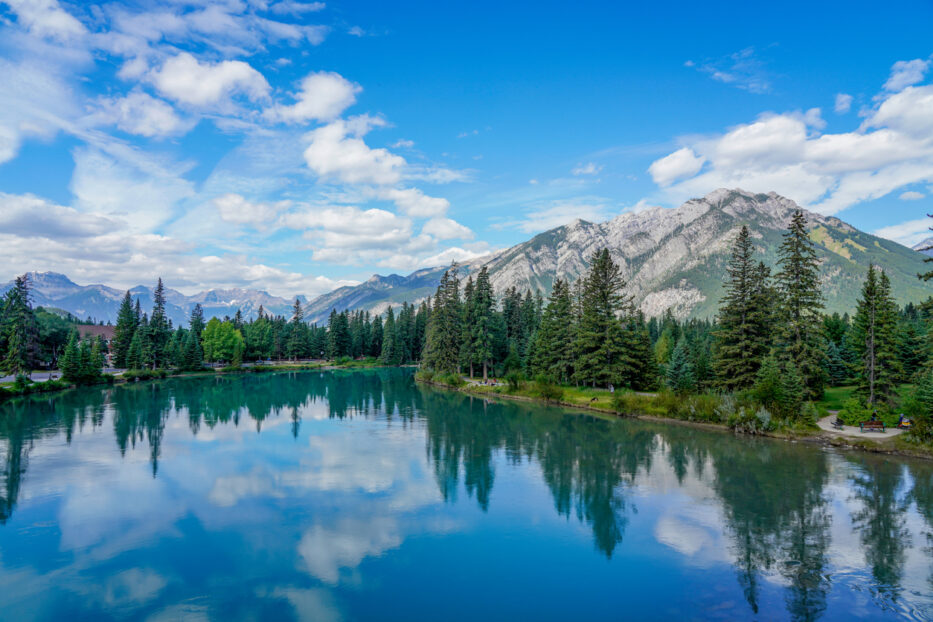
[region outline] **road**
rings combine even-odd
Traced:
[[[61,372],[57,370],[53,371],[37,371],[32,373],[30,377],[34,382],[43,382],[50,379],[61,379]],[[106,368],[101,371],[107,373],[116,374],[120,374],[127,370],[120,368]],[[9,375],[5,376],[0,376],[0,383],[7,383],[15,381],[15,376]]]

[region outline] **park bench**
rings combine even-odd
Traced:
[[[861,432],[872,431],[872,430],[877,431],[885,432],[885,424],[881,421],[865,421],[860,423]]]
[[[843,430],[844,426],[844,422],[838,417],[836,417],[832,424],[835,429],[839,430]]]

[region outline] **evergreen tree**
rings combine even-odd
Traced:
[[[779,271],[776,277],[780,308],[779,351],[782,360],[792,362],[802,376],[808,397],[819,399],[823,392],[824,377],[821,365],[820,336],[822,321],[823,298],[820,287],[817,252],[806,230],[807,220],[800,209],[794,211],[788,231],[784,235],[779,251]]]
[[[461,339],[461,305],[458,272],[458,266],[454,264],[444,274],[437,289],[430,319],[427,327],[423,360],[425,367],[440,372],[454,373],[459,371],[459,359]]]
[[[328,331],[328,355],[332,360],[350,355],[351,340],[349,332],[349,323],[346,313],[338,313],[333,309],[329,318]]]
[[[147,360],[151,365],[153,369],[164,367],[166,363],[165,349],[170,336],[170,325],[165,312],[165,301],[164,285],[160,277],[153,293],[153,310],[148,323],[148,330],[145,336],[149,344],[144,343],[144,349],[148,344]]]
[[[623,295],[625,285],[619,266],[614,263],[607,248],[595,252],[591,259],[590,270],[583,282],[578,326],[575,336],[575,348],[576,355],[575,378],[583,384],[607,386],[612,383],[619,383],[628,370],[624,368],[623,354],[626,347],[622,325],[617,314],[630,308],[631,300]]]
[[[68,343],[62,355],[59,360],[59,368],[62,373],[63,379],[69,382],[76,382],[79,376],[80,370],[80,363],[78,349],[78,334],[76,330],[72,329],[69,338]]]
[[[138,319],[134,310],[130,292],[126,291],[119,310],[117,320],[111,345],[114,366],[120,368],[126,367],[127,363],[127,354],[137,326]]]
[[[762,360],[767,354],[770,341],[769,334],[772,327],[768,325],[770,306],[764,294],[769,288],[766,274],[753,260],[754,251],[747,226],[743,226],[736,240],[727,270],[729,278],[726,293],[722,300],[719,315],[719,329],[714,333],[717,341],[716,357],[713,363],[719,386],[730,391],[749,388],[753,385]]]
[[[482,266],[476,280],[472,302],[472,324],[468,336],[472,341],[472,353],[475,361],[482,365],[484,382],[488,379],[488,371],[494,355],[494,332],[495,301],[487,267]]]
[[[189,331],[193,332],[196,338],[200,340],[203,331],[205,327],[205,322],[202,308],[200,303],[196,303],[192,310],[189,320]],[[260,314],[262,314],[262,308],[260,305]]]
[[[183,368],[188,371],[195,371],[200,370],[203,366],[203,354],[200,343],[200,339],[197,333],[192,329],[187,332],[183,353]]]
[[[475,346],[473,338],[473,332],[475,329],[475,315],[476,311],[475,300],[475,290],[472,276],[469,276],[465,285],[463,295],[463,303],[461,311],[463,316],[461,321],[462,333],[462,340],[460,352],[461,364],[469,369],[469,377],[474,377],[474,364],[478,362],[475,353]]]
[[[828,381],[831,386],[839,386],[845,383],[848,378],[848,367],[842,355],[840,348],[832,340],[826,340],[825,345],[824,368]]]
[[[775,411],[779,409],[783,399],[783,391],[782,376],[778,361],[772,354],[764,358],[756,376],[756,381],[751,394],[763,405]]]
[[[132,339],[126,357],[126,364],[127,368],[136,370],[144,368],[142,331],[136,330]]]
[[[386,319],[382,329],[382,348],[380,358],[383,364],[388,365],[398,365],[400,361],[399,350],[397,346],[397,335],[395,318],[393,309],[390,306],[386,314]]]
[[[547,305],[544,309],[540,327],[537,333],[532,369],[535,374],[543,374],[560,383],[569,383],[574,371],[574,361],[573,306],[570,289],[566,282],[558,278],[554,283]]]
[[[37,359],[38,353],[38,328],[34,311],[31,307],[28,274],[16,278],[12,288],[4,295],[2,321],[0,325],[0,332],[5,349],[5,356],[0,364],[10,375],[29,374]]]
[[[690,362],[688,346],[686,340],[682,337],[674,349],[666,371],[665,381],[668,388],[678,393],[686,393],[694,390],[696,386],[696,382],[692,363]]]
[[[858,389],[870,405],[881,403],[892,403],[896,393],[895,380],[899,372],[896,345],[896,308],[890,296],[890,286],[888,278],[882,271],[879,275],[874,266],[870,265],[858,304],[853,326],[854,330],[855,346],[859,353],[861,364],[858,371]]]
[[[370,348],[368,354],[373,357],[381,357],[384,340],[384,331],[381,316],[377,315],[373,319],[371,330]]]
[[[291,320],[291,328],[287,348],[287,355],[294,360],[308,355],[310,350],[308,327],[303,318],[303,310],[299,299],[296,298],[293,305],[293,312]],[[236,328],[236,322],[234,322],[234,328]]]

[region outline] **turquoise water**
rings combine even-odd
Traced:
[[[355,620],[864,619],[933,618],[933,464],[730,435],[683,426],[598,418],[558,408],[485,400],[417,386],[410,370],[369,370],[182,379],[83,390],[5,402],[0,414],[0,620]]]

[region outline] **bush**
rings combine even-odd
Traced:
[[[771,414],[764,406],[759,406],[757,410],[746,409],[743,405],[736,412],[731,415],[728,424],[736,433],[749,434],[759,434],[772,431],[777,427],[774,422]]]
[[[816,427],[820,417],[820,413],[812,401],[808,401],[801,407],[798,423],[806,427]]]
[[[432,382],[434,378],[435,374],[433,370],[427,369],[419,369],[415,375],[416,380],[427,382]]]
[[[861,399],[852,397],[845,402],[842,409],[838,411],[838,416],[845,424],[857,426],[859,423],[870,419],[871,412]]]
[[[534,394],[548,402],[552,402],[560,401],[563,396],[564,389],[549,378],[543,375],[539,375],[535,379]]]
[[[504,377],[508,386],[507,388],[508,392],[513,393],[521,390],[525,379],[523,374],[518,371],[511,371]]]
[[[167,377],[167,371],[164,369],[131,369],[124,372],[122,376],[127,381],[147,380],[154,379],[161,379]]]

